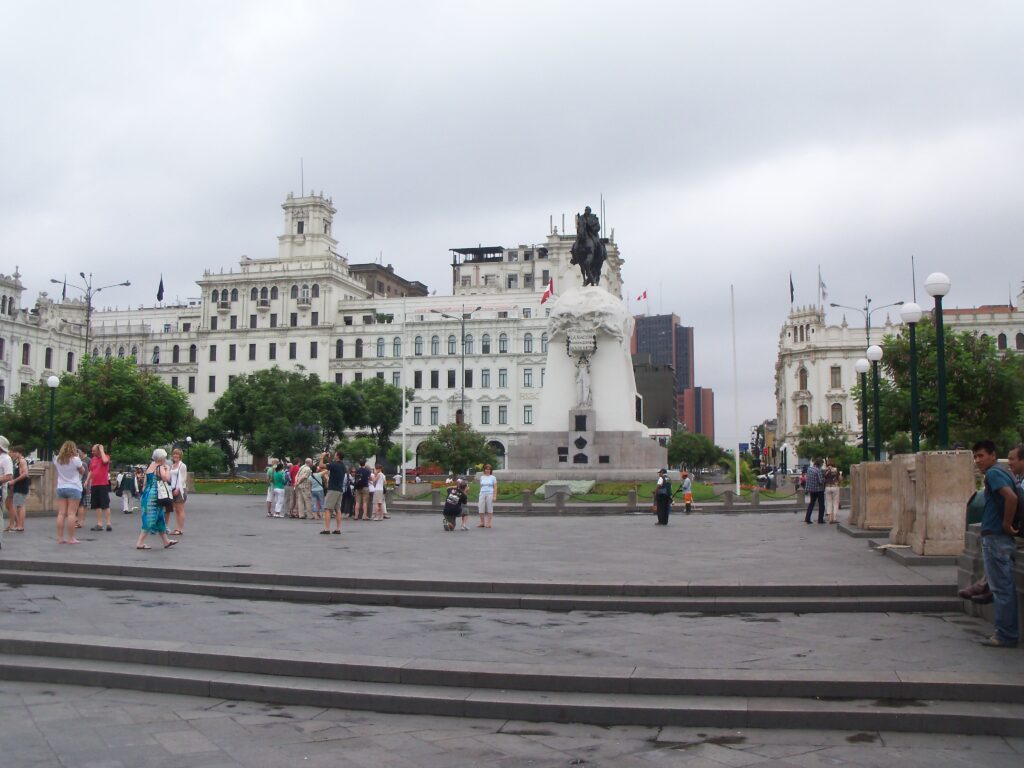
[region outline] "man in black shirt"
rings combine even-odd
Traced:
[[[317,471],[328,475],[326,486],[324,528],[320,534],[331,534],[331,518],[336,518],[336,527],[333,534],[341,534],[342,506],[342,499],[347,472],[347,468],[343,460],[345,455],[340,451],[336,451],[334,461],[328,462],[329,455],[325,453],[321,457]]]

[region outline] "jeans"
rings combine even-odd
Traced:
[[[1009,645],[1017,645],[1019,641],[1019,623],[1016,588],[1013,575],[1014,560],[1016,552],[1014,537],[1004,534],[982,536],[982,549],[985,572],[993,598],[995,632],[1000,641]]]
[[[824,498],[824,491],[807,491],[810,500],[807,509],[805,518],[805,522],[811,522],[812,513],[816,502],[819,508],[818,522],[824,522],[825,505]]]
[[[320,516],[324,509],[325,495],[323,489],[313,489],[311,493],[312,499],[313,514]]]

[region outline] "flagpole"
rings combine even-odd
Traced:
[[[408,405],[406,400],[407,382],[406,358],[408,335],[408,317],[406,307],[406,297],[403,295],[402,310],[402,343],[401,350],[402,354],[401,365],[402,413],[401,437],[402,441],[400,463],[402,482],[402,495],[407,496],[406,469],[407,431],[407,418],[406,414]]]
[[[734,286],[730,284],[732,334],[732,351],[734,394],[735,455],[735,491],[737,498],[740,494],[740,451],[739,440],[740,436],[739,417],[739,406],[738,373],[736,343],[736,331]]]

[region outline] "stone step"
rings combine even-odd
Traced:
[[[196,670],[139,663],[0,654],[0,679],[83,685],[281,704],[395,713],[604,725],[687,726],[726,728],[801,728],[999,735],[1018,735],[1024,727],[1024,705],[1018,703],[974,702],[922,699],[901,700],[852,698],[823,700],[813,698],[601,693],[542,690],[521,690],[327,679],[228,671]]]
[[[0,582],[11,584],[38,584],[116,590],[167,592],[237,599],[286,601],[291,602],[390,606],[412,608],[441,608],[448,607],[514,609],[562,612],[581,611],[648,613],[689,613],[718,615],[742,613],[915,613],[926,612],[950,613],[962,610],[961,602],[951,586],[943,588],[947,596],[922,596],[915,594],[856,595],[802,594],[800,588],[793,588],[791,595],[730,595],[726,586],[720,595],[643,596],[616,594],[519,594],[508,592],[487,592],[449,591],[447,582],[441,590],[436,584],[423,582],[417,590],[382,588],[370,579],[365,584],[375,583],[375,588],[347,588],[197,580],[186,578],[187,571],[176,578],[130,575],[109,575],[38,570],[16,570],[0,568]]]

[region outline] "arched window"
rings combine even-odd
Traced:
[[[423,356],[423,337],[417,335],[414,340],[414,356]]]
[[[807,405],[800,405],[798,411],[799,426],[804,426],[808,425],[809,421],[809,409]]]
[[[13,297],[8,297],[8,314],[13,317],[17,311],[15,306]]]
[[[270,289],[270,300],[278,300],[279,296],[278,288],[275,286]]]
[[[548,335],[546,332],[541,334],[541,350],[540,350],[542,354],[546,354],[548,350]]]
[[[400,337],[394,337],[393,342],[393,357],[398,358],[402,357],[402,345]]]
[[[500,333],[498,340],[498,354],[508,354],[508,336],[504,333]]]
[[[452,355],[456,354],[457,350],[457,345],[456,336],[453,334],[448,336],[447,345],[448,354]]]
[[[138,358],[139,352],[138,346],[133,345],[131,351],[131,357],[133,361],[138,362]]]
[[[489,334],[485,333],[482,337],[481,344],[481,354],[490,354],[491,350],[491,338]]]
[[[382,337],[378,337],[376,344],[376,355],[379,359],[385,357],[385,341]]]
[[[160,360],[160,351],[159,346],[154,346],[152,354],[152,364],[159,364]]]
[[[293,285],[290,290],[290,298],[297,299],[299,295],[299,289],[298,285]]]
[[[197,363],[197,347],[194,343],[189,348],[189,363]]]
[[[308,284],[303,284],[300,291],[300,295],[302,299],[306,300],[310,300],[310,290]]]
[[[344,340],[340,338],[336,340],[336,344],[335,355],[336,359],[342,359],[344,354]]]
[[[800,368],[798,373],[799,389],[802,390],[808,390],[808,374],[806,368]]]
[[[313,284],[311,288],[311,294],[312,298],[319,298],[320,294],[320,286],[317,284]]]
[[[237,288],[232,288],[230,296],[230,300],[233,302],[237,302],[239,299],[239,292]]]
[[[355,356],[357,359],[363,357],[363,339],[357,339],[355,343]]]
[[[831,422],[834,424],[843,424],[843,409],[841,404],[837,403],[833,403],[831,406]]]
[[[982,340],[986,340],[989,338],[988,334],[984,333],[982,333],[981,332],[980,337]]]
[[[92,356],[94,357],[98,357],[99,355],[99,348],[95,346],[94,347],[92,351]]]
[[[258,299],[259,295],[258,289],[255,287],[253,287],[250,292],[250,300],[255,301]]]
[[[800,326],[799,329],[799,339],[801,342],[805,341],[805,330],[804,326]]]
[[[1024,350],[1024,333],[1016,333],[1015,344],[1017,350]]]
[[[118,351],[118,358],[123,359],[125,355],[125,350],[124,346],[119,346]]]
[[[269,295],[268,288],[263,286],[260,290],[260,298],[264,300],[268,299]]]
[[[474,354],[474,339],[472,335],[465,335],[464,344],[464,353],[468,355]]]
[[[1000,333],[997,338],[997,348],[1000,350],[1007,350],[1007,337],[1005,333]]]
[[[172,363],[180,363],[180,349],[178,345],[174,345],[172,348]]]
[[[0,300],[0,314],[7,314],[7,297],[3,296]]]
[[[67,364],[66,368],[68,372],[73,372],[74,368],[74,352],[67,352]]]
[[[526,333],[523,338],[523,352],[526,354],[531,354],[533,351],[533,337],[531,333]]]
[[[431,348],[430,355],[439,355],[439,337],[435,334],[431,339]]]
[[[112,348],[108,346],[108,347],[105,348],[105,357],[109,358],[112,357],[113,351],[112,353]]]
[[[29,365],[31,350],[31,345],[28,343],[24,343],[22,351],[22,365]],[[109,347],[107,356],[109,356]]]
[[[211,294],[211,299],[214,304],[216,304],[219,300],[220,295],[218,290],[214,289]]]

